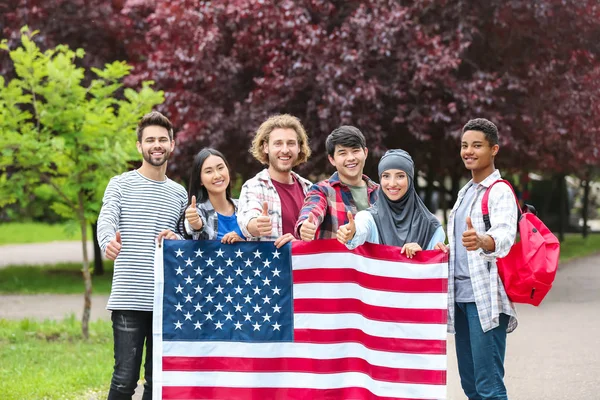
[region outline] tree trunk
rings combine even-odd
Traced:
[[[87,222],[84,213],[84,200],[83,195],[81,192],[78,197],[79,212],[79,216],[82,238],[83,260],[83,267],[82,272],[85,286],[84,299],[84,306],[82,320],[82,334],[85,339],[89,339],[89,324],[91,308],[92,280],[89,267],[89,261],[87,249]]]
[[[588,215],[589,211],[588,209],[589,205],[590,183],[590,177],[588,176],[583,183],[584,187],[584,191],[582,209],[582,213],[583,225],[582,234],[583,238],[587,238],[588,234]]]
[[[426,177],[427,181],[427,185],[425,189],[424,202],[427,208],[433,213],[434,213],[438,210],[434,210],[433,203],[434,181],[434,176],[432,166],[431,168],[431,164],[428,169]]]
[[[564,242],[566,224],[567,196],[566,183],[564,174],[558,175],[559,185],[558,184],[559,189],[559,240],[561,243]]]
[[[91,224],[93,237],[94,249],[94,270],[93,276],[99,276],[104,275],[104,267],[102,258],[102,254],[97,237],[97,222]]]

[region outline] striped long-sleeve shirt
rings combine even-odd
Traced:
[[[98,220],[98,240],[103,253],[109,243],[115,236],[117,231],[121,233],[122,247],[120,253],[115,261],[111,293],[108,302],[107,309],[116,310],[153,311],[154,274],[153,267],[154,263],[155,239],[160,232],[166,229],[178,232],[178,223],[187,206],[187,193],[181,185],[169,179],[160,182],[148,179],[135,170],[114,177],[110,180],[104,195],[102,208]]]

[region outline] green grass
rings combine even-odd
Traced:
[[[600,234],[591,234],[586,238],[584,239],[581,234],[566,234],[565,239],[561,246],[560,262],[562,263],[572,259],[589,255],[600,252]]]
[[[33,222],[14,222],[10,223],[2,223],[0,226],[0,245],[15,244],[38,243],[43,243],[55,241],[70,241],[81,240],[81,233],[78,225],[66,223],[60,224],[49,224]],[[91,240],[91,227],[88,227],[88,240]]]
[[[81,271],[81,264],[75,263],[61,263],[51,266],[13,266],[4,268],[0,268],[0,293],[12,293],[31,294],[46,293],[69,294],[80,294],[84,292],[84,288],[83,279]],[[112,281],[113,261],[104,261],[105,271],[104,276],[92,276],[93,288],[93,294],[109,294]]]
[[[112,334],[111,324],[107,321],[98,321],[90,324],[90,340],[84,341],[81,334],[81,324],[73,316],[62,321],[52,321],[36,322],[28,320],[14,321],[0,319],[0,392],[2,400],[43,399],[77,399],[106,398],[107,389],[110,383],[113,363]]]

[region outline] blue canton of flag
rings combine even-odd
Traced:
[[[163,340],[246,341],[253,342],[276,341],[292,341],[293,337],[291,254],[290,244],[278,249],[270,242],[243,242],[232,244],[223,244],[218,241],[164,241],[164,256]]]

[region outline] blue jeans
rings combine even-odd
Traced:
[[[119,310],[114,310],[111,315],[114,341],[114,356],[115,362],[108,400],[131,400],[136,388],[140,375],[140,371],[144,342],[146,343],[146,354],[144,366],[144,376],[145,380],[143,400],[152,400],[152,312]]]
[[[455,303],[455,341],[459,373],[462,387],[469,400],[508,400],[507,393],[504,383],[504,363],[506,344],[506,331],[510,317],[505,314],[500,314],[499,326],[487,332],[483,333],[475,302],[469,303]]]

